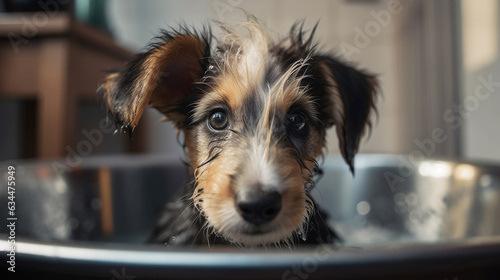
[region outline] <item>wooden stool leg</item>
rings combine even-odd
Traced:
[[[68,74],[69,45],[69,41],[61,38],[52,39],[44,41],[41,46],[38,81],[39,85],[38,114],[38,147],[37,151],[40,158],[56,158],[64,155],[64,147],[67,145],[65,136],[67,132],[68,118],[67,114],[75,111],[67,107]]]

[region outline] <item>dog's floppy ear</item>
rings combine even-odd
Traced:
[[[375,110],[375,104],[378,87],[374,76],[364,73],[333,58],[328,56],[318,56],[313,57],[314,69],[314,77],[317,83],[316,87],[319,100],[319,104],[323,122],[328,127],[335,125],[339,141],[339,148],[352,173],[354,174],[354,156],[357,152],[360,141],[366,129],[371,126],[370,117],[372,110]]]
[[[173,120],[177,127],[182,127],[185,117],[182,113],[183,102],[188,96],[193,88],[193,84],[199,81],[205,72],[207,65],[206,57],[210,57],[209,35],[200,36],[184,30],[186,33],[170,33],[163,31],[149,47],[147,51],[139,54],[122,68],[115,70],[109,74],[99,88],[109,111],[114,117],[117,124],[132,129],[136,127],[147,105],[154,107],[164,114],[167,119]]]

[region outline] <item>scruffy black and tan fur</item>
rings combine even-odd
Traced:
[[[136,127],[146,107],[150,106],[157,109],[183,133],[192,182],[186,189],[185,199],[167,205],[153,234],[152,241],[173,244],[198,244],[227,243],[250,247],[264,245],[330,242],[337,237],[326,225],[324,216],[309,196],[310,188],[314,185],[313,177],[319,170],[316,159],[321,156],[325,145],[325,130],[335,125],[341,153],[354,174],[353,161],[363,134],[370,127],[370,116],[374,108],[377,85],[374,77],[342,62],[331,55],[317,51],[312,32],[304,31],[301,24],[294,25],[286,38],[276,41],[255,18],[249,16],[247,21],[235,27],[218,23],[226,36],[216,40],[209,28],[199,33],[185,27],[173,32],[162,32],[144,53],[139,54],[122,68],[110,73],[100,87],[105,103],[119,125],[131,129]]]

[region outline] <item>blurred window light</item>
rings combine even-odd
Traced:
[[[464,180],[469,180],[473,179],[476,175],[476,171],[473,166],[466,164],[459,164],[455,169],[454,174],[457,179]]]
[[[462,40],[464,65],[467,71],[475,71],[484,67],[494,62],[498,54],[498,0],[461,0],[462,26]]]
[[[419,171],[420,175],[429,177],[440,178],[447,177],[451,175],[452,170],[451,166],[447,163],[441,162],[422,162],[419,167]]]

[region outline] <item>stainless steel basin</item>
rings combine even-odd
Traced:
[[[0,212],[0,218],[8,223],[15,216],[15,242],[16,275],[44,275],[49,279],[56,277],[122,279],[192,279],[204,277],[215,279],[251,279],[256,278],[309,279],[500,279],[500,164],[474,163],[432,159],[415,162],[403,155],[357,155],[356,160],[356,174],[354,178],[340,157],[327,157],[322,164],[323,171],[313,195],[318,203],[329,215],[329,222],[343,238],[343,245],[326,244],[309,247],[250,250],[230,247],[184,248],[144,244],[157,218],[158,211],[164,203],[175,199],[186,182],[186,169],[180,160],[155,156],[121,156],[88,158],[77,164],[67,160],[40,162],[20,161],[0,163],[0,204],[5,210]],[[8,212],[7,171],[9,164],[16,168],[15,212],[13,217]],[[9,261],[11,230],[5,226],[0,228],[1,262]]]

